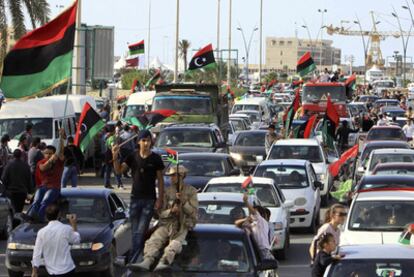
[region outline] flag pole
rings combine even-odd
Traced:
[[[147,73],[149,73],[150,69],[150,47],[151,29],[151,0],[149,0],[148,20],[148,33],[147,50]]]

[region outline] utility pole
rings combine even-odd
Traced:
[[[175,65],[174,78],[174,82],[175,84],[178,80],[178,58],[179,36],[179,8],[180,6],[179,1],[181,0],[176,0],[176,29],[175,54]]]
[[[323,37],[324,19],[324,15],[327,11],[327,9],[318,9],[318,12],[321,13],[321,19],[322,17],[321,24],[321,30],[320,28],[321,33],[320,50],[320,71],[322,71],[322,67],[323,53]]]
[[[230,85],[231,79],[231,40],[232,26],[231,21],[232,23],[232,0],[229,0],[229,15],[228,30],[229,34],[227,35],[229,36],[228,41],[228,52],[227,71],[227,85],[231,86]]]
[[[259,51],[259,82],[261,85],[262,77],[262,39],[263,21],[263,0],[260,0],[260,34]]]
[[[221,0],[217,0],[217,43],[216,48],[218,64],[220,69],[217,72],[217,83],[220,84],[221,82],[221,70],[220,70],[222,65],[221,61],[220,52],[220,16]]]
[[[82,71],[82,64],[81,53],[82,49],[81,45],[81,6],[82,0],[78,0],[77,4],[76,27],[75,38],[74,49],[74,53],[72,69],[72,94],[76,94],[78,95],[87,93],[84,86],[85,84],[85,77],[82,73],[84,69]],[[68,85],[70,85],[70,81],[69,83]]]

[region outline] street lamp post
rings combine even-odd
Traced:
[[[175,48],[175,64],[174,79],[174,83],[176,83],[178,79],[178,56],[179,40],[179,9],[180,5],[179,1],[181,0],[176,0],[176,29]]]
[[[406,6],[402,6],[402,8],[408,10],[410,15],[412,25],[411,23],[411,25],[410,30],[407,37],[407,46],[408,44],[408,39],[410,35],[410,33],[412,29],[414,26],[414,20],[412,11],[409,4],[408,5],[408,1],[406,0]],[[406,56],[404,59],[404,74],[406,70],[405,66],[406,68]],[[412,62],[410,68],[411,70],[412,68]]]
[[[366,80],[367,62],[367,47],[365,39],[362,28],[360,21],[358,17],[358,16],[355,17],[358,19],[353,22],[358,25],[360,30],[362,42],[363,43],[364,55],[364,87],[366,84]]]
[[[327,9],[318,9],[318,12],[321,13],[321,30],[320,28],[321,33],[320,50],[320,54],[319,52],[320,58],[320,70],[322,70],[323,51],[323,33],[322,29],[324,28],[324,15],[327,11]]]
[[[262,75],[262,39],[263,21],[263,0],[260,0],[260,32],[259,53],[259,82],[261,85]]]
[[[147,71],[149,74],[150,66],[150,49],[151,31],[151,0],[149,0],[148,18],[148,33],[147,50]]]
[[[307,30],[308,37],[310,42],[311,48],[311,54],[313,57],[314,52],[314,48],[312,39],[311,34],[307,25],[302,25],[301,27]]]
[[[229,12],[228,33],[229,31],[228,38],[228,52],[227,71],[227,85],[230,86],[231,78],[231,36],[232,30],[231,26],[232,18],[232,0],[229,0]]]
[[[404,39],[404,35],[400,19],[394,8],[393,7],[394,12],[392,13],[391,13],[397,20],[399,28],[403,46],[403,67],[402,71],[403,77],[403,84],[401,85],[405,86],[406,74],[406,56],[407,48],[411,30],[412,29],[412,25],[411,24],[410,29],[408,35],[407,34],[406,39]]]
[[[237,30],[239,30],[241,32],[244,44],[246,54],[245,63],[245,77],[248,83],[249,79],[249,69],[248,71],[249,63],[249,54],[252,40],[254,33],[254,32],[258,30],[257,26],[253,29],[249,39],[248,43],[247,43],[243,29],[240,27],[238,27]],[[260,73],[260,68],[259,70],[259,75]]]

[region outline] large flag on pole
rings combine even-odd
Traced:
[[[331,149],[335,148],[334,147],[334,143],[336,128],[338,127],[340,118],[331,100],[330,96],[328,96],[327,101],[327,105],[326,112],[323,123],[322,128],[323,142]]]
[[[315,123],[317,119],[317,115],[314,115],[307,121],[307,125],[306,125],[303,138],[310,138],[312,131],[314,127]]]
[[[209,44],[197,52],[196,53],[190,61],[188,70],[192,70],[209,67],[208,68],[217,66],[216,65],[216,64],[213,51],[212,44]]]
[[[300,92],[301,91],[297,90],[293,101],[284,115],[285,125],[285,137],[288,137],[289,135],[292,123],[292,122],[297,111],[300,107]]]
[[[0,87],[6,98],[24,98],[36,96],[48,93],[54,88],[68,81],[71,75],[72,65],[72,59],[76,26],[77,0],[73,5],[54,19],[45,25],[28,33],[20,39],[6,56],[4,61],[2,77]]]
[[[316,66],[311,56],[311,52],[307,52],[298,60],[297,65],[297,73],[302,77],[306,75],[316,69]]]
[[[105,125],[102,119],[96,111],[91,107],[89,103],[86,103],[83,108],[77,128],[75,137],[74,141],[75,145],[79,146],[84,153],[88,146],[95,136]]]

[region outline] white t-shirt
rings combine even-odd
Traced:
[[[409,125],[405,124],[407,125],[404,125],[403,130],[407,138],[412,138],[414,134],[414,124]]]
[[[267,221],[257,212],[250,217],[254,220],[253,221],[250,225],[251,230],[254,238],[260,250],[265,249],[266,249],[270,250],[269,233],[269,225]]]
[[[388,121],[387,120],[383,118],[384,119],[379,119],[377,123],[377,126],[384,126],[388,125]]]

